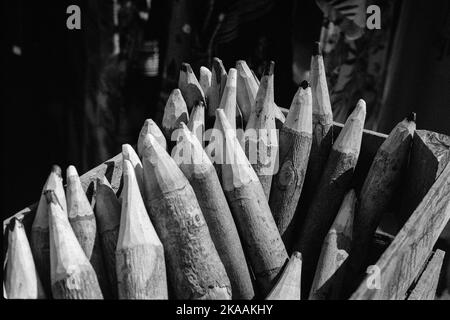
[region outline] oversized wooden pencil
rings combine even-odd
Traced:
[[[399,225],[403,226],[414,210],[422,200],[428,191],[450,161],[450,137],[442,134],[425,130],[416,130],[413,139],[411,147],[410,159],[408,165],[408,170],[405,178],[404,189],[402,197],[402,204],[398,214]]]
[[[97,230],[97,226],[95,216],[91,206],[82,187],[78,173],[74,166],[67,167],[67,185],[66,189],[68,216],[70,224],[80,245],[95,271],[104,297],[109,298],[111,292],[107,277],[102,254],[100,240]]]
[[[361,190],[355,218],[354,237],[354,244],[352,248],[352,255],[349,261],[349,274],[358,274],[362,267],[372,239],[383,214],[387,210],[388,206],[398,193],[398,189],[400,185],[403,172],[407,163],[412,139],[416,127],[415,120],[415,115],[414,114],[399,123],[391,132],[388,137],[379,148],[367,175]]]
[[[187,126],[191,131],[204,146],[205,119],[205,105],[201,102],[195,106],[194,107],[191,114],[189,121],[187,124]]]
[[[258,90],[255,102],[255,106],[251,113],[246,129],[245,151],[260,181],[267,199],[269,199],[272,180],[272,176],[275,170],[276,160],[278,153],[278,140],[274,114],[274,90],[273,81],[274,63],[272,60],[266,67],[261,83]]]
[[[73,231],[70,224],[67,216],[60,204],[54,190],[48,190],[46,194],[49,210],[50,234],[51,281],[52,285],[52,294],[54,299],[102,299],[103,297],[96,274]]]
[[[6,291],[9,299],[44,299],[46,298],[34,261],[29,243],[27,238],[23,224],[18,219],[13,218],[9,225],[8,240],[7,265],[5,283],[6,281]]]
[[[218,109],[216,115],[217,120],[224,139],[225,151],[225,160],[222,166],[222,185],[235,221],[245,251],[260,289],[261,294],[265,296],[271,289],[278,274],[288,258],[286,250],[271,212],[261,184],[238,141],[234,131],[229,123],[223,110]]]
[[[325,70],[322,53],[321,52],[320,43],[317,42],[313,54],[311,61],[311,82],[312,96],[313,118],[313,143],[311,153],[312,156],[308,170],[311,171],[311,182],[313,185],[320,182],[321,173],[325,165],[333,143],[332,131],[333,125],[333,115],[329,95]]]
[[[116,252],[116,269],[119,299],[167,299],[168,295],[164,251],[162,244],[157,235],[148,215],[141,195],[138,186],[134,168],[131,162],[125,159],[123,163],[124,193],[122,203],[120,225],[120,229]]]
[[[307,81],[303,81],[293,99],[287,118],[279,134],[279,168],[277,173],[273,179],[269,203],[273,216],[284,241],[286,245],[291,239],[290,235],[293,227],[293,219],[302,188],[307,167],[312,139],[312,113],[311,90]]]
[[[140,159],[139,158],[134,149],[131,145],[127,144],[123,144],[122,147],[122,155],[123,159],[128,160],[130,161],[135,171],[135,173],[139,189],[142,195],[144,194],[143,170],[143,166]]]
[[[176,137],[172,137],[172,133],[178,126],[182,122],[187,123],[189,118],[187,107],[186,103],[179,89],[174,89],[171,93],[169,97],[165,106],[164,113],[162,121],[162,126],[163,132],[166,138],[169,149],[170,151],[173,146],[173,141],[176,141]]]
[[[175,298],[180,299],[231,299],[231,287],[228,277],[212,240],[204,217],[200,208],[194,192],[188,181],[169,154],[159,145],[153,137],[149,134],[150,145],[144,152],[143,160],[146,196],[146,206],[159,237],[164,246],[168,279]]]
[[[182,128],[181,133],[183,140],[173,149],[183,153],[175,159],[184,174],[190,183],[196,195],[199,204],[209,228],[212,239],[222,261],[231,282],[232,294],[232,299],[252,299],[254,296],[254,291],[246,260],[235,224],[217,175],[213,165],[198,140],[188,129],[184,124],[181,124]]]
[[[230,68],[229,72],[227,76],[226,84],[223,91],[222,97],[220,103],[219,108],[223,109],[232,127],[236,130],[236,107],[237,109],[236,100],[236,86],[237,74],[236,69]]]
[[[178,86],[186,103],[188,110],[190,110],[197,104],[201,101],[205,103],[205,96],[203,91],[191,67],[188,63],[182,63],[180,72],[179,77]]]
[[[116,268],[116,259],[115,255],[117,242],[119,234],[121,211],[121,206],[119,201],[110,184],[104,175],[101,177],[97,178],[96,184],[95,203],[95,212],[104,260],[105,267],[107,272],[113,298],[117,298],[118,294]]]
[[[143,144],[144,137],[148,134],[152,134],[154,136],[164,149],[167,149],[167,143],[163,133],[156,123],[151,119],[146,119],[148,120],[145,120],[144,124],[140,132],[137,144],[137,152],[140,158],[141,157],[145,146]]]
[[[61,170],[59,166],[55,165],[54,164],[43,188],[31,230],[30,244],[37,270],[43,286],[48,296],[52,295],[51,294],[50,267],[50,255],[49,232],[49,221],[47,201],[45,197],[45,192],[49,190],[54,190],[64,212],[67,214],[67,210],[66,199],[64,189],[62,182]]]
[[[291,257],[287,263],[285,268],[279,279],[274,287],[266,298],[266,300],[301,300],[301,284],[302,262],[302,256],[300,252],[294,252]]]
[[[355,109],[348,118],[341,132],[333,146],[318,187],[309,209],[303,225],[302,225],[297,243],[293,249],[302,252],[303,258],[303,284],[302,289],[304,293],[309,291],[322,244],[324,239],[334,220],[344,197],[349,189],[359,155],[365,118],[366,112],[366,106],[364,100],[359,100]]]
[[[208,93],[209,89],[211,86],[211,81],[212,75],[211,71],[207,68],[201,65],[200,70],[199,82],[204,94],[206,99],[208,99]],[[206,101],[207,103],[209,102],[207,101]]]
[[[311,81],[313,117],[313,138],[309,160],[303,191],[298,205],[296,214],[297,218],[296,221],[300,226],[307,213],[308,207],[320,182],[320,179],[327,161],[333,142],[333,117],[327,84],[326,76],[323,59],[319,42],[316,42],[311,60]]]
[[[213,125],[215,117],[215,110],[219,107],[222,96],[222,93],[226,84],[227,74],[222,62],[219,58],[215,57],[214,56],[212,64],[212,73],[211,86],[208,92],[208,99],[207,122],[207,127],[209,128]]]
[[[237,102],[242,113],[245,123],[247,123],[249,119],[251,111],[254,105],[257,92],[259,86],[246,62],[244,60],[240,60],[236,62],[237,78]]]
[[[343,283],[346,263],[344,264],[350,253],[353,231],[353,224],[356,202],[356,195],[353,189],[347,193],[344,199],[337,215],[323,243],[321,251],[309,297],[310,300],[335,300],[341,298],[341,292],[343,288]]]

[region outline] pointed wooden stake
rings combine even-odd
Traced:
[[[163,247],[150,220],[146,210],[139,190],[135,173],[132,163],[124,159],[123,166],[124,192],[120,225],[120,229],[116,252],[116,268],[119,297],[121,299],[167,299],[168,297],[164,251]]]
[[[354,275],[360,273],[364,267],[364,262],[371,242],[377,227],[381,221],[382,215],[398,194],[402,176],[407,164],[412,139],[416,126],[414,117],[403,120],[395,127],[380,147],[377,152],[362,187],[359,198],[360,200],[355,217],[354,238],[354,244],[352,248],[352,255],[349,261],[349,278],[351,273]],[[355,283],[355,288],[358,284],[359,283]]]
[[[139,157],[142,157],[143,152],[144,148],[143,141],[144,137],[148,134],[152,134],[154,136],[164,149],[167,149],[167,143],[163,133],[162,132],[156,123],[151,119],[146,119],[148,120],[145,120],[144,124],[140,132],[137,145],[137,149]]]
[[[143,166],[140,159],[131,145],[127,144],[123,144],[122,147],[122,156],[123,160],[129,160],[132,164],[135,171],[135,173],[139,189],[142,195],[144,194],[143,170]]]
[[[301,300],[301,285],[302,263],[302,255],[298,252],[294,252],[288,262],[280,278],[277,283],[271,291],[265,300]]]
[[[416,130],[413,139],[407,173],[405,178],[404,187],[404,192],[402,196],[402,203],[400,212],[397,214],[400,226],[403,226],[434,183],[450,161],[450,136],[426,130]],[[447,228],[450,228],[449,224]]]
[[[274,112],[274,91],[273,83],[274,63],[272,60],[267,66],[256,96],[255,107],[252,111],[246,128],[245,139],[245,149],[247,156],[255,171],[260,181],[267,199],[269,199],[272,180],[272,176],[275,171],[275,166],[277,162],[278,150],[278,140]]]
[[[321,251],[309,297],[310,300],[334,300],[341,299],[345,269],[345,262],[350,253],[353,231],[353,224],[356,202],[356,194],[352,188],[346,195],[339,210],[338,214],[323,243]]]
[[[174,89],[171,93],[165,106],[163,118],[162,123],[162,127],[169,149],[175,140],[176,142],[176,136],[172,137],[172,133],[178,126],[182,122],[187,123],[189,118],[187,107],[186,103],[179,89]]]
[[[355,109],[348,118],[341,132],[333,146],[315,195],[312,201],[305,219],[304,223],[301,228],[300,236],[294,250],[302,252],[304,261],[303,268],[303,282],[302,291],[308,294],[312,282],[316,265],[320,254],[320,250],[324,239],[334,220],[345,195],[349,190],[353,175],[359,155],[364,124],[366,113],[366,106],[363,100],[360,99]]]
[[[200,71],[200,75],[199,82],[205,96],[205,98],[207,98],[209,94],[208,93],[211,86],[211,81],[212,75],[211,71],[207,68],[203,66],[201,66]]]
[[[222,185],[240,235],[243,246],[248,258],[263,296],[267,294],[274,284],[274,281],[288,257],[265,196],[260,182],[243,151],[223,110],[218,108],[216,118],[224,140],[226,156],[222,165]]]
[[[207,113],[209,119],[215,119],[215,110],[219,107],[222,96],[223,91],[226,84],[227,78],[227,74],[222,62],[220,59],[215,57],[212,63],[212,73],[211,86],[208,95],[208,115]],[[212,124],[215,120],[211,120]]]
[[[315,44],[313,55],[311,59],[311,84],[312,96],[313,130],[313,137],[310,155],[303,190],[296,212],[296,219],[298,224],[301,225],[306,215],[312,199],[317,189],[333,143],[333,115],[328,90],[323,58],[321,53],[320,42]]]
[[[187,124],[187,126],[191,131],[204,146],[205,119],[205,107],[203,103],[199,103],[193,108],[189,121]]]
[[[237,73],[235,68],[231,68],[228,74],[226,84],[224,88],[219,108],[223,109],[232,127],[236,130],[236,107],[237,109],[236,100],[236,85]]]
[[[45,299],[46,297],[45,293],[40,281],[33,258],[30,246],[27,238],[23,224],[15,218],[9,223],[7,260],[6,277],[6,291],[9,299]]]
[[[46,192],[46,196],[49,209],[50,235],[51,280],[52,286],[52,294],[54,299],[103,299],[96,273],[79,243],[70,225],[66,214],[63,210],[54,191],[51,190]],[[69,209],[70,205],[68,201]]]
[[[273,180],[271,191],[269,204],[276,223],[286,245],[291,242],[292,224],[294,215],[302,188],[307,166],[312,140],[312,114],[311,91],[308,83],[304,80],[293,99],[287,118],[280,132],[279,141],[280,146],[279,151],[279,169]]]
[[[110,299],[111,292],[103,260],[103,256],[101,250],[100,238],[97,232],[97,228],[95,216],[91,206],[82,187],[78,173],[74,166],[69,166],[66,173],[67,175],[67,204],[69,221],[74,233],[80,244],[80,245],[95,271],[104,297]]]
[[[191,67],[188,63],[182,63],[179,77],[178,86],[182,94],[187,106],[188,110],[191,110],[194,106],[200,102],[205,103],[205,96],[203,91]]]
[[[250,299],[254,298],[254,292],[249,270],[248,269],[244,253],[239,238],[238,232],[217,175],[213,165],[203,149],[200,143],[184,124],[182,124],[180,135],[184,138],[176,147],[177,151],[182,151],[182,156],[174,157],[180,168],[189,181],[197,197],[201,209],[205,217],[213,241],[230,279],[233,299]],[[181,153],[175,152],[174,155],[178,155]]]
[[[231,286],[225,270],[210,235],[207,225],[193,190],[189,183],[174,161],[169,155],[156,141],[153,137],[149,134],[150,146],[145,150],[143,158],[145,187],[146,195],[146,206],[165,249],[169,281],[176,299],[231,299]]]
[[[45,191],[53,190],[58,199],[61,204],[63,212],[67,215],[67,207],[64,189],[62,182],[61,170],[59,166],[54,165],[48,178],[43,188],[38,206],[31,230],[30,244],[37,270],[43,286],[48,296],[50,296],[51,292],[50,267],[50,255],[49,232],[49,219],[47,202],[45,196]]]
[[[108,181],[104,175],[100,178],[97,178],[96,185],[96,191],[95,195],[96,199],[95,210],[95,214],[99,232],[104,260],[113,298],[117,298],[118,294],[116,270],[116,262],[115,253],[119,232],[121,209],[121,205]]]
[[[236,62],[237,78],[237,102],[242,112],[243,117],[245,122],[247,123],[249,119],[251,111],[254,105],[259,85],[255,79],[250,69],[247,64],[244,60],[240,60]]]

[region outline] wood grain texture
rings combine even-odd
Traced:
[[[50,174],[43,188],[38,206],[36,210],[36,214],[31,228],[30,243],[35,263],[44,288],[48,295],[51,295],[50,266],[49,228],[48,206],[45,196],[45,191],[54,190],[59,202],[66,213],[67,213],[67,205],[62,181],[61,170],[59,166],[53,166]]]
[[[266,300],[301,300],[301,284],[302,262],[302,257],[300,252],[294,252],[289,260],[286,265],[279,279],[269,294],[266,298]]]
[[[95,216],[91,206],[82,188],[78,174],[74,166],[69,166],[67,170],[67,211],[70,224],[77,239],[95,271],[104,297],[111,298],[111,291],[103,260],[103,255],[101,249],[100,238],[97,231],[97,226]]]
[[[269,204],[276,223],[286,247],[290,247],[294,225],[293,220],[298,201],[300,197],[307,168],[312,139],[312,115],[311,90],[307,82],[304,80],[293,99],[288,117],[279,134],[279,168],[273,179],[269,201]]]
[[[399,193],[399,189],[407,162],[409,154],[412,137],[416,127],[415,122],[411,119],[405,119],[396,126],[380,147],[372,163],[360,193],[354,225],[354,239],[352,253],[348,263],[348,275],[346,278],[347,285],[351,288],[351,281],[358,278],[354,276],[366,271],[364,263],[374,234],[382,218],[382,214],[386,212],[389,206]],[[352,289],[358,285],[357,280]]]
[[[303,191],[297,210],[297,223],[301,224],[306,215],[310,203],[317,189],[333,143],[333,137],[337,137],[338,132],[333,133],[333,115],[329,95],[323,59],[321,52],[320,45],[316,43],[315,51],[311,59],[311,71],[312,109],[313,124],[312,143],[306,176]]]
[[[165,249],[168,279],[175,299],[231,299],[231,286],[222,262],[212,240],[204,217],[193,190],[191,186],[172,158],[154,141],[151,147],[147,148],[143,157],[146,197],[146,206],[159,237]]]
[[[10,226],[10,231],[8,237],[8,252],[6,272],[4,282],[4,286],[8,299],[45,299],[46,297],[34,261],[29,243],[22,223],[16,219],[14,219]]]
[[[366,277],[350,299],[362,300],[385,299],[405,299],[405,295],[412,282],[417,276],[429,255],[439,236],[450,218],[450,166],[448,163],[447,166],[403,227],[399,232],[391,244],[382,255],[375,265],[380,268],[381,276],[381,286],[380,290],[370,289],[366,286]]]
[[[118,294],[117,284],[116,263],[116,259],[115,254],[119,233],[121,210],[121,206],[119,201],[111,186],[104,176],[97,178],[95,198],[96,199],[95,210],[95,214],[98,227],[98,232],[100,236],[102,251],[106,270],[110,285],[113,298],[117,298]]]
[[[414,287],[408,295],[407,300],[434,300],[436,295],[436,290],[437,288],[444,259],[445,253],[444,251],[438,249],[432,255],[425,268],[421,274],[418,280],[415,282]]]
[[[244,253],[236,226],[216,172],[214,167],[201,145],[194,135],[183,125],[181,135],[183,138],[174,149],[173,157],[193,188],[209,229],[212,239],[226,270],[231,283],[232,293],[232,299],[252,299],[255,295],[251,278]],[[177,157],[178,152],[182,152],[182,156]]]
[[[67,216],[60,205],[53,191],[48,191],[46,195],[49,207],[50,240],[51,278],[52,288],[52,294],[54,299],[102,299],[103,297],[97,277],[96,273],[89,261],[72,229]]]
[[[250,117],[245,130],[245,150],[247,157],[252,165],[260,181],[267,199],[269,199],[273,175],[276,171],[277,158],[278,154],[278,136],[275,123],[274,102],[274,62],[272,61],[266,66],[255,100],[255,105],[251,112]]]
[[[124,185],[121,212],[119,236],[117,241],[116,254],[116,268],[118,291],[118,299],[168,299],[168,293],[164,249],[160,240],[157,235],[148,215],[138,186],[134,168],[131,162],[124,158],[123,171],[123,175]]]
[[[445,135],[425,130],[416,130],[412,143],[410,159],[404,187],[405,188],[402,199],[402,205],[399,214],[399,224],[403,225],[434,183],[450,160],[450,137]]]
[[[227,161],[222,166],[222,185],[237,227],[247,257],[250,263],[262,296],[266,296],[273,286],[275,280],[288,257],[286,250],[271,212],[261,184],[238,141],[234,131],[229,123],[223,110],[218,109],[216,114],[216,118],[224,138],[226,157]]]
[[[310,286],[312,282],[316,265],[320,254],[320,250],[324,239],[334,220],[343,201],[345,195],[350,188],[352,181],[354,172],[359,155],[365,116],[365,105],[364,101],[360,100],[355,109],[346,121],[346,125],[334,143],[317,190],[309,208],[303,224],[300,229],[299,237],[293,249],[302,253],[303,257],[303,285],[302,290],[304,294],[309,293]]]

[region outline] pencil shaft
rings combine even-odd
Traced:
[[[273,179],[269,204],[276,223],[285,243],[290,242],[290,238],[291,232],[293,225],[291,224],[293,219],[302,188],[307,166],[311,144],[311,134],[295,131],[285,126],[281,129],[279,138],[280,148],[280,153],[279,157],[280,161],[279,170]]]

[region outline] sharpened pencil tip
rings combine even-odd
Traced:
[[[14,230],[16,223],[20,223],[20,221],[16,218],[18,217],[13,217],[10,221],[8,225],[9,231],[12,232]]]
[[[292,258],[301,259],[302,259],[302,254],[300,252],[296,251],[292,253]]]
[[[305,89],[309,87],[309,85],[308,81],[304,80],[303,80],[300,85],[303,89]]]
[[[76,166],[71,165],[67,168],[66,175],[67,173],[67,177],[74,176],[78,176],[78,173],[75,167]]]
[[[414,112],[412,112],[408,115],[407,120],[410,121],[416,122],[416,113]]]
[[[322,50],[321,47],[320,42],[315,42],[313,46],[313,56],[320,55],[322,54]]]
[[[275,65],[274,61],[269,61],[271,62],[268,62],[265,66],[263,75],[273,75],[274,71],[274,65]]]
[[[216,57],[213,58],[212,68],[216,75],[217,79],[217,81],[220,81],[220,75],[222,74],[222,70],[224,70],[224,68],[222,60]],[[225,70],[224,72],[226,73]]]
[[[62,172],[60,167],[57,165],[53,165],[51,169],[51,172],[56,174],[59,178],[60,177],[62,176]]]
[[[189,72],[188,71],[190,67],[191,66],[187,63],[182,63],[181,66],[181,71],[185,72]]]

